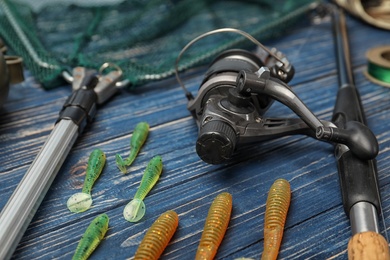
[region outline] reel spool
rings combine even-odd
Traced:
[[[366,54],[368,60],[367,69],[365,72],[365,76],[371,81],[379,85],[386,87],[390,87],[390,46],[382,46],[370,49]]]
[[[246,122],[250,117],[250,121],[260,121],[265,112],[270,108],[275,100],[265,95],[243,95],[235,91],[237,82],[237,78],[241,70],[250,71],[257,71],[265,65],[254,53],[245,50],[233,49],[221,53],[210,65],[200,86],[197,97],[188,103],[188,109],[197,120],[199,128],[199,133],[196,145],[196,150],[200,158],[205,161],[212,164],[218,164],[230,158],[235,150],[238,140],[238,136],[244,136],[248,126],[237,124],[237,122]],[[289,80],[293,77],[293,68],[286,79]]]

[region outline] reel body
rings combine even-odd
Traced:
[[[318,119],[297,96],[287,84],[292,78],[294,74],[294,68],[284,55],[274,48],[269,50],[250,35],[242,31],[231,28],[222,28],[200,35],[185,46],[180,53],[176,61],[176,77],[185,92],[188,102],[187,107],[198,124],[199,132],[196,147],[197,153],[202,160],[211,164],[219,164],[231,158],[237,147],[241,144],[258,142],[288,135],[301,134],[332,143],[342,144],[360,159],[367,160],[374,159],[378,153],[379,146],[376,138],[368,127],[358,121],[349,121],[343,128],[339,128],[331,122]],[[258,55],[248,51],[235,49],[222,52],[210,65],[199,88],[196,98],[185,88],[178,75],[178,63],[181,56],[193,43],[207,36],[222,32],[232,32],[241,34],[258,46],[263,52]],[[265,118],[264,114],[272,105],[275,100],[285,105],[298,115],[298,118]]]
[[[240,144],[257,142],[294,134],[303,134],[320,140],[346,144],[359,158],[374,158],[378,152],[378,145],[375,137],[368,128],[358,122],[354,122],[344,129],[339,129],[331,122],[319,120],[294,93],[287,84],[292,77],[294,72],[293,67],[280,73],[278,62],[269,57],[263,60],[253,53],[243,50],[229,50],[220,54],[210,65],[201,84],[196,97],[189,100],[187,107],[195,119],[199,128],[199,132],[196,147],[197,153],[202,160],[211,164],[219,164],[231,158],[236,149]],[[272,105],[275,100],[279,101],[293,110],[300,118],[265,118],[264,114]]]

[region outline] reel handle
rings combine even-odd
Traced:
[[[357,121],[348,121],[345,125],[345,129],[333,127],[321,127],[317,128],[316,135],[317,139],[329,141],[337,143],[344,144],[359,158],[365,160],[369,160],[374,159],[377,155],[379,151],[379,146],[377,140],[375,136],[368,127],[361,123]]]
[[[298,115],[315,133],[316,138],[320,140],[339,143],[347,145],[352,152],[359,158],[365,160],[375,159],[379,151],[379,146],[375,136],[368,127],[361,123],[356,121],[351,121],[347,122],[345,128],[340,128],[330,126],[326,127],[310,110],[290,88],[287,84],[277,79],[270,76],[270,72],[267,67],[263,67],[254,73],[242,70],[237,77],[237,93],[244,95],[252,93],[263,95],[267,95],[277,100],[288,107]]]

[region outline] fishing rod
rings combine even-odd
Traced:
[[[381,212],[381,203],[377,177],[376,159],[364,160],[355,156],[345,145],[339,143],[335,145],[335,156],[337,160],[337,164],[344,209],[350,221],[352,233],[352,237],[349,242],[348,247],[348,255],[350,259],[358,255],[363,256],[361,259],[371,259],[376,255],[380,259],[390,259],[390,255],[388,245],[386,239],[380,234],[378,217]],[[332,121],[338,128],[344,129],[350,121],[356,121],[366,125],[366,119],[358,90],[355,85],[351,66],[347,28],[345,17],[342,9],[332,8],[333,29],[338,73],[339,86]]]

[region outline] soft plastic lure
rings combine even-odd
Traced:
[[[138,248],[134,257],[134,260],[142,260],[146,259],[151,260],[157,260],[161,255],[168,244],[170,240],[174,234],[177,228],[179,220],[177,213],[175,211],[169,210],[162,214],[152,225],[148,230],[140,244]]]
[[[68,199],[67,204],[68,209],[72,212],[78,213],[83,212],[87,210],[91,207],[92,203],[92,199],[91,192],[93,185],[100,175],[105,165],[106,157],[103,151],[99,149],[94,149],[90,155],[86,171],[86,174],[82,191],[74,194]]]
[[[108,215],[104,213],[95,218],[90,224],[86,230],[84,234],[80,240],[75,252],[71,260],[86,260],[90,256],[100,243],[103,239],[108,229],[109,219]]]
[[[125,219],[130,222],[136,222],[140,220],[144,216],[146,209],[145,205],[143,200],[156,183],[158,180],[161,174],[163,166],[161,156],[154,156],[150,161],[147,166],[145,170],[139,187],[133,199],[128,203],[124,209],[123,214]]]
[[[133,132],[130,142],[130,153],[128,157],[124,160],[123,159],[119,154],[116,154],[116,163],[121,172],[125,174],[127,173],[127,169],[126,167],[131,165],[135,159],[146,140],[149,132],[149,127],[148,123],[144,122],[139,122],[136,126]]]
[[[290,185],[288,181],[284,179],[277,179],[270,188],[266,204],[266,208],[264,224],[264,248],[262,256],[263,260],[277,259],[283,235],[283,232],[289,206],[290,205],[291,195]]]
[[[227,229],[230,219],[232,208],[232,198],[231,194],[227,192],[223,192],[218,195],[214,200],[212,204],[209,209],[208,215],[206,219],[204,229],[197,251],[195,259],[197,260],[204,259],[214,259],[220,244],[221,243]]]

